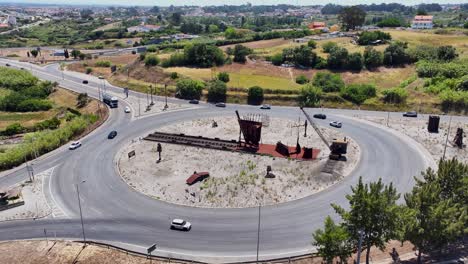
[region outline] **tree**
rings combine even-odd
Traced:
[[[73,49],[71,53],[71,56],[75,59],[76,59],[80,56],[81,52],[79,50]]]
[[[370,70],[371,69],[381,66],[383,62],[383,54],[379,51],[376,50],[372,47],[369,46],[365,48],[363,58],[365,67]]]
[[[421,16],[429,15],[428,14],[428,12],[422,8],[420,8],[422,7],[418,8],[416,15]]]
[[[238,36],[237,32],[234,27],[230,27],[226,29],[224,33],[226,39],[234,39],[238,38]]]
[[[409,215],[407,223],[405,226],[405,238],[417,247],[419,252],[418,259],[418,263],[421,263],[421,254],[442,249],[450,242],[462,237],[466,232],[468,225],[468,219],[467,215],[468,211],[468,165],[462,163],[454,159],[445,161],[443,160],[439,161],[439,167],[437,173],[430,168],[422,173],[422,180],[415,177],[416,183],[411,192],[404,196]]]
[[[284,60],[283,59],[283,55],[279,53],[275,54],[271,57],[271,60],[272,64],[278,66],[282,64]]]
[[[160,12],[160,8],[158,6],[154,6],[148,11],[152,14],[158,14]]]
[[[187,79],[182,79],[177,81],[176,86],[176,97],[184,99],[200,99],[202,92],[205,86],[203,82],[195,80]]]
[[[246,61],[246,56],[252,53],[252,50],[249,48],[239,44],[236,44],[233,51],[234,58],[233,61],[236,62],[241,63],[245,63]]]
[[[90,19],[93,14],[93,11],[90,9],[85,9],[81,11],[80,14],[81,18],[86,19]]]
[[[300,95],[299,93],[298,99],[299,105],[303,107],[315,107],[319,105],[321,98],[322,94],[322,90],[318,87],[316,87],[310,84],[308,84],[301,88]]]
[[[30,53],[35,59],[38,55],[40,53],[35,49],[34,49],[30,51]]]
[[[86,58],[86,54],[80,52],[79,56],[78,54],[80,60],[84,60]]]
[[[348,53],[347,49],[339,47],[335,47],[337,48],[332,49],[327,59],[327,64],[330,69],[341,69],[345,67],[346,67],[348,58]]]
[[[228,83],[230,81],[230,77],[228,73],[226,72],[220,72],[219,74],[218,72],[217,79],[225,83]]]
[[[225,83],[219,80],[213,80],[215,81],[211,81],[208,85],[208,88],[207,101],[216,103],[217,102],[225,102],[226,100],[227,87]]]
[[[81,108],[87,105],[88,101],[88,97],[87,93],[80,93],[77,98],[77,107],[80,108]]]
[[[171,23],[174,25],[179,26],[182,21],[182,14],[178,12],[175,12],[174,14],[173,12],[170,18]]]
[[[264,98],[264,93],[262,88],[258,86],[253,86],[248,89],[248,104],[255,105],[259,105],[263,102]]]
[[[206,68],[207,67],[218,66],[223,65],[225,61],[225,57],[221,49],[213,45],[202,43],[198,43],[194,44],[190,44],[185,46],[184,51],[184,63],[190,65],[202,67]]]
[[[356,6],[353,6],[349,7],[344,7],[338,16],[338,18],[341,23],[343,28],[347,31],[351,30],[355,30],[357,26],[358,27],[362,26],[365,22],[366,12],[360,8]]]
[[[383,184],[381,178],[376,182],[372,182],[368,184],[364,184],[361,176],[357,185],[351,188],[353,194],[345,195],[350,205],[349,211],[336,204],[331,205],[343,220],[343,225],[352,237],[354,245],[357,245],[357,241],[362,231],[362,247],[366,252],[366,263],[369,264],[370,251],[371,247],[375,246],[382,250],[384,249],[387,242],[391,239],[399,238],[401,228],[401,224],[399,212],[400,208],[396,203],[400,196],[391,183],[388,185]]]
[[[64,55],[65,59],[68,59],[70,57],[69,54],[68,49],[65,49],[64,51]]]
[[[208,28],[208,32],[211,33],[216,33],[220,31],[219,27],[218,26],[214,24],[210,24]]]
[[[150,54],[151,55],[147,55],[144,60],[145,66],[149,67],[153,66],[157,66],[158,65],[160,61],[158,57],[156,55]]]
[[[322,45],[322,49],[324,53],[330,53],[332,49],[339,47],[337,46],[339,45],[335,42],[329,41],[327,42]]]
[[[383,64],[389,66],[393,66],[402,65],[407,63],[411,60],[409,56],[406,52],[407,44],[408,43],[399,41],[394,41],[385,49],[383,59]]]
[[[445,61],[449,61],[453,60],[458,57],[455,47],[454,47],[450,45],[448,46],[439,46],[437,49],[437,56],[439,60]]]
[[[312,82],[313,86],[315,86],[321,88],[323,92],[338,92],[345,87],[345,84],[339,74],[335,74],[328,72],[317,72],[314,77]]]
[[[382,92],[383,96],[382,100],[386,103],[401,104],[405,103],[408,96],[408,93],[406,89],[404,88],[396,87],[398,88],[389,89],[385,90]]]
[[[349,54],[347,61],[347,68],[351,70],[358,71],[359,71],[362,69],[363,65],[363,59],[361,53],[357,52]]]
[[[332,264],[335,257],[340,257],[340,263],[347,263],[347,259],[351,256],[352,252],[352,245],[350,242],[350,236],[346,229],[334,223],[334,222],[329,215],[325,220],[324,230],[319,229],[315,231],[313,235],[314,241],[313,245],[317,247],[318,255],[322,257],[326,263]]]

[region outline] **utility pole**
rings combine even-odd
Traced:
[[[82,212],[80,197],[78,184],[76,184],[76,188],[78,201],[80,216],[82,229],[83,238],[85,246],[86,244],[86,240],[84,226]]]
[[[450,131],[451,125],[452,116],[450,116],[448,130],[447,129],[447,134],[445,143],[444,150],[442,158],[442,160],[445,160],[446,149],[447,147],[448,139]]]
[[[168,108],[167,99],[167,84],[164,84],[165,96],[165,104],[164,109],[167,109]]]
[[[389,118],[390,114],[391,113],[387,112],[388,113],[387,118],[387,127],[389,127]]]
[[[138,103],[138,116],[141,116],[141,110],[140,99],[140,95],[141,94],[137,93]]]
[[[259,205],[258,210],[258,222],[257,239],[257,244],[256,259],[256,263],[260,262],[259,261],[259,253],[260,237],[260,232],[261,210],[261,205]]]
[[[151,84],[150,86],[151,100],[151,105],[154,105],[153,96],[153,88]]]

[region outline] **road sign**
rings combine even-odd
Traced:
[[[157,245],[158,244],[154,244],[148,248],[147,251],[148,254],[152,254],[150,253],[152,252],[156,249]]]

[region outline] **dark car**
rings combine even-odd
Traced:
[[[220,103],[216,103],[215,106],[218,107],[226,107],[226,104],[222,102],[218,102]]]
[[[405,117],[417,117],[417,112],[415,111],[409,111],[411,112],[406,112],[402,115]]]
[[[112,139],[116,137],[117,136],[117,132],[114,130],[115,131],[111,131],[108,136],[108,139]]]
[[[314,114],[313,117],[315,118],[322,119],[326,119],[326,115],[324,114]]]
[[[191,104],[199,104],[199,101],[197,99],[193,99],[188,102]]]
[[[88,84],[88,80],[83,80],[82,83],[84,84]]]
[[[10,67],[10,64],[7,63],[6,66],[9,67]]]

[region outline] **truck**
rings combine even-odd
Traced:
[[[110,108],[117,108],[118,106],[118,101],[117,97],[114,97],[106,93],[103,93],[102,96],[102,101],[108,105],[109,105]]]

